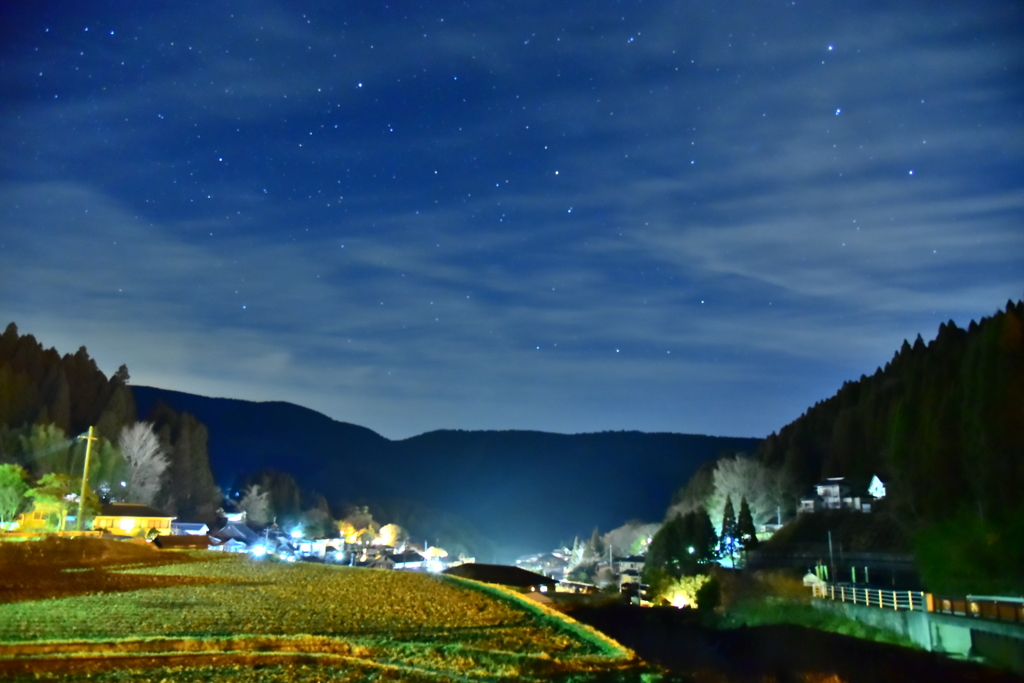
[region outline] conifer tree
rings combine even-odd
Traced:
[[[748,550],[756,548],[759,542],[756,535],[756,530],[748,504],[745,498],[741,499],[740,511],[736,528],[736,535],[744,549]]]
[[[719,550],[722,555],[728,554],[732,562],[735,545],[738,539],[736,518],[732,502],[731,497],[727,495],[723,515],[723,519],[721,528]]]

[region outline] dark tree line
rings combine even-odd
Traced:
[[[53,348],[46,349],[31,335],[20,336],[16,325],[11,322],[0,337],[0,424],[11,430],[33,424],[53,424],[67,434],[76,435],[95,425],[103,437],[114,443],[120,428],[136,420],[134,401],[127,385],[127,371],[124,367],[109,380],[99,369],[83,346],[75,353],[62,356]]]

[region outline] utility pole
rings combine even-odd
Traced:
[[[79,502],[76,523],[76,529],[81,532],[83,525],[83,517],[85,497],[86,497],[88,471],[90,463],[91,451],[93,441],[99,440],[93,435],[94,431],[94,427],[90,426],[88,432],[88,436],[81,435],[77,438],[86,440],[87,446],[82,481],[82,487]]]
[[[835,578],[835,565],[833,552],[832,535],[830,529],[828,532],[828,538],[829,552],[831,568],[831,576]],[[832,579],[833,581],[836,579]]]

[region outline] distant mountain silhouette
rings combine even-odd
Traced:
[[[659,521],[673,493],[704,462],[726,451],[754,452],[762,440],[667,433],[611,432],[571,435],[526,431],[436,431],[394,442],[366,428],[334,420],[312,410],[284,402],[255,402],[207,397],[149,387],[132,386],[139,417],[144,420],[158,400],[177,411],[192,413],[209,427],[209,460],[218,484],[230,489],[243,474],[269,467],[291,474],[302,487],[321,493],[335,506],[358,501],[376,500],[405,499],[467,519],[497,546],[497,559],[507,561],[519,553],[547,550],[560,542],[571,543],[574,535],[588,536],[595,526],[606,532],[630,519]]]

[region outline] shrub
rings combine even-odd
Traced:
[[[659,598],[678,608],[688,607],[694,608],[699,605],[699,597],[701,589],[711,581],[711,577],[705,573],[692,576],[684,576],[665,583],[663,587],[657,594]]]
[[[695,596],[698,608],[704,612],[709,612],[715,610],[719,605],[721,601],[721,593],[720,584],[717,578],[709,577],[697,590]]]

